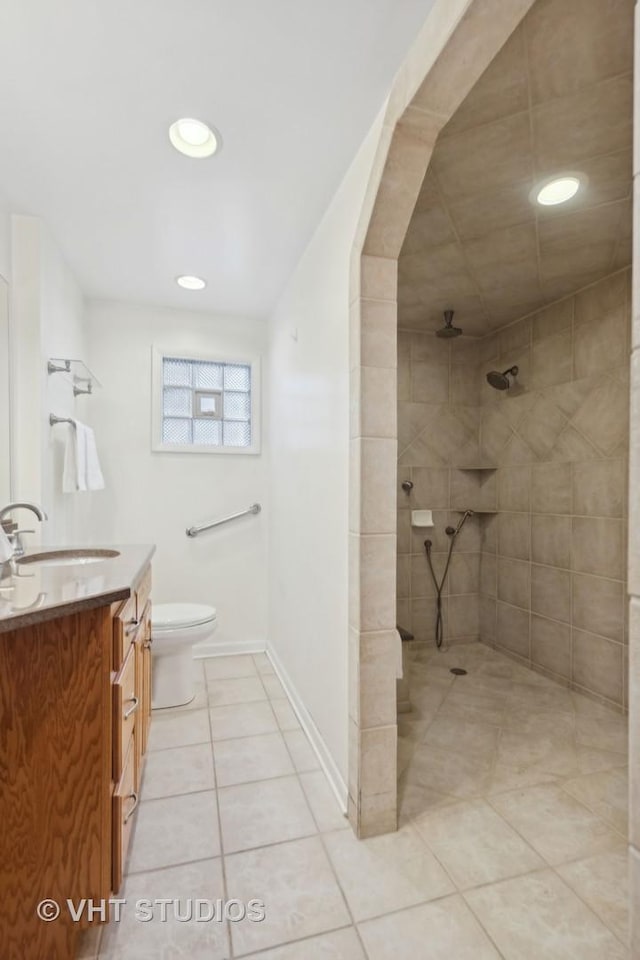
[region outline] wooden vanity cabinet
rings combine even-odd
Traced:
[[[88,921],[73,922],[66,904],[92,900],[95,904],[119,893],[137,804],[150,716],[150,572],[148,568],[127,600],[0,633],[0,957],[5,960],[74,960],[77,934]],[[36,907],[46,897],[61,905],[60,917],[50,923],[37,918]]]

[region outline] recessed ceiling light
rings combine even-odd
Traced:
[[[184,289],[192,291],[196,291],[204,289],[207,283],[201,278],[189,275],[183,275],[176,278],[177,284]]]
[[[205,158],[211,156],[219,149],[221,141],[219,134],[203,122],[192,118],[181,118],[173,123],[169,129],[169,137],[172,144],[180,153],[193,158]]]
[[[533,192],[535,199],[540,205],[547,206],[551,206],[564,203],[574,197],[582,185],[583,181],[582,177],[574,174],[558,176],[539,184],[535,187]]]

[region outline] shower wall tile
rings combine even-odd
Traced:
[[[623,554],[624,538],[623,521],[615,519],[573,517],[573,523],[571,557],[573,569],[580,572],[623,579],[624,575],[625,559]]]
[[[448,606],[449,636],[452,640],[466,638],[466,639],[477,638],[479,634],[479,613],[478,592],[464,596],[450,596]]]
[[[532,558],[533,562],[557,567],[566,568],[570,566],[571,550],[571,518],[562,516],[534,515],[531,520]]]
[[[534,663],[565,679],[570,679],[571,667],[571,628],[569,624],[557,622],[538,615],[532,615],[531,622],[531,656]]]
[[[529,465],[523,466],[506,466],[497,471],[498,477],[498,489],[497,506],[501,511],[516,512],[528,512],[530,508],[531,476],[531,469]]]
[[[619,644],[588,632],[574,630],[572,640],[572,679],[577,683],[615,702],[622,702],[623,676],[623,645]]]
[[[555,514],[570,514],[572,510],[572,472],[570,463],[556,463],[547,462],[532,464],[532,486],[531,507],[532,513]]]
[[[623,460],[597,460],[573,464],[573,509],[575,514],[580,516],[623,517],[625,510],[627,462]]]
[[[529,561],[514,560],[510,558],[499,558],[497,576],[497,595],[499,600],[528,610],[530,603],[530,594],[531,586],[530,565]]]
[[[531,547],[530,528],[530,519],[529,514],[505,513],[501,512],[498,517],[498,551],[500,555],[517,559],[529,560]]]
[[[460,521],[455,507],[498,512],[475,515],[464,527],[457,542],[443,603],[446,642],[459,639],[467,630],[531,666],[623,707],[626,568],[626,523],[629,399],[630,270],[624,270],[481,339],[438,340],[431,334],[401,331],[398,340],[398,423],[400,476],[414,480],[412,496],[398,501],[398,540],[400,556],[409,556],[409,597],[399,596],[398,613],[419,639],[433,640],[436,608],[424,555],[425,530],[409,530],[409,508],[433,508],[435,527],[427,532],[434,545],[434,563],[441,572],[449,543],[444,528]],[[486,372],[515,364],[521,369],[512,389],[501,393],[487,386]],[[495,465],[496,471],[462,471],[458,466]],[[399,593],[406,593],[407,562],[399,576]]]
[[[481,408],[480,435],[482,451],[497,464],[497,517],[482,519],[480,575],[480,638],[545,672],[621,707],[625,706],[626,523],[629,401],[628,374],[630,315],[630,270],[624,270],[482,340],[478,348]],[[487,387],[485,376],[488,369],[504,369],[516,362],[522,369],[511,390],[502,394]]]
[[[626,597],[622,581],[578,574],[573,574],[573,625],[619,642],[624,642],[624,618],[626,603]]]
[[[450,595],[475,594],[479,593],[480,571],[480,553],[453,553],[451,562],[449,576]]]
[[[544,566],[533,563],[531,567],[531,608],[532,612],[546,616],[558,621],[567,623],[571,623],[572,597],[572,587],[571,572],[548,566]]]
[[[496,644],[500,647],[526,658],[530,658],[529,624],[530,614],[526,611],[509,605],[498,600],[497,609]]]

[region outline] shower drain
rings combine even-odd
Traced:
[[[457,668],[451,668],[450,671],[453,674],[458,676],[467,675],[467,671],[465,669],[455,667]]]

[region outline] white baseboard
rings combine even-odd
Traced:
[[[348,788],[336,764],[311,716],[305,706],[287,672],[273,649],[267,648],[266,653],[273,666],[277,676],[284,688],[303,729],[308,738],[326,776],[334,792],[343,813],[347,813],[348,799]]]
[[[216,656],[225,656],[237,654],[245,654],[264,653],[266,649],[266,644],[254,640],[250,641],[235,642],[231,641],[213,642],[206,642],[198,644],[193,647],[193,655],[194,659],[201,659]]]

